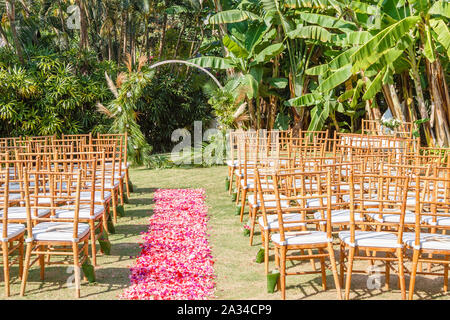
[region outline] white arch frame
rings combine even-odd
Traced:
[[[207,70],[204,68],[198,65],[191,62],[186,61],[182,60],[167,60],[159,62],[158,62],[154,64],[149,67],[151,69],[153,69],[162,65],[167,64],[175,63],[179,63],[194,67],[199,69],[205,73],[212,78],[217,85],[220,89],[223,89],[223,87],[218,80],[218,79]]]

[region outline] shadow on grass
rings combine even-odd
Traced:
[[[139,225],[133,225],[129,224],[127,225],[117,225],[115,231],[116,231],[114,235],[113,240],[114,242],[113,247],[119,243],[115,242],[132,237],[138,236],[143,232],[147,231],[148,229],[148,225],[141,224]]]

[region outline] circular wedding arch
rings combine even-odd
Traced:
[[[204,68],[198,65],[191,62],[186,61],[182,60],[166,60],[164,61],[158,62],[154,64],[149,67],[151,69],[153,69],[162,65],[166,64],[179,63],[194,67],[201,70],[214,80],[214,81],[218,86],[221,90],[223,88],[218,79],[207,70]]]

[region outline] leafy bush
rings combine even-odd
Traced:
[[[160,68],[152,80],[148,87],[143,90],[143,96],[137,104],[138,119],[138,123],[147,140],[155,152],[169,152],[173,148],[174,144],[171,140],[172,132],[177,129],[181,128],[185,128],[191,132],[193,131],[194,121],[203,121],[203,129],[207,128],[209,121],[212,120],[211,108],[207,102],[207,98],[202,91],[200,84],[204,81],[202,76],[195,74],[192,77],[178,76],[172,74],[170,67]]]
[[[112,96],[104,79],[104,73],[107,69],[111,73],[115,73],[115,64],[111,62],[99,62],[89,53],[80,56],[75,50],[58,53],[49,50],[32,47],[28,47],[29,60],[23,67],[10,49],[3,47],[0,51],[0,134],[4,136],[37,135],[48,135],[64,133],[72,134],[85,133],[92,131],[103,131],[102,126],[106,126],[109,120],[104,116],[98,113],[95,105],[97,101],[110,100]]]

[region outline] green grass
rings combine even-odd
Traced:
[[[235,206],[225,189],[226,166],[207,168],[170,169],[162,170],[132,169],[131,178],[135,188],[129,203],[125,206],[126,216],[119,219],[116,228],[116,234],[110,236],[112,247],[110,256],[100,256],[98,260],[99,265],[96,269],[97,284],[82,283],[81,299],[117,299],[118,295],[129,285],[129,269],[139,252],[140,233],[147,230],[148,219],[152,213],[152,200],[154,191],[159,188],[205,188],[207,195],[207,202],[211,218],[209,224],[210,243],[212,247],[215,263],[214,267],[217,278],[216,299],[280,299],[280,292],[268,294],[266,288],[266,278],[264,274],[264,265],[254,262],[261,243],[259,232],[255,236],[254,247],[249,247],[249,238],[244,236],[242,230],[243,224],[239,222],[239,217],[234,215]],[[73,299],[74,293],[72,289],[66,287],[66,281],[70,275],[65,267],[47,267],[45,281],[40,280],[38,266],[33,266],[30,273],[25,299]],[[337,299],[331,272],[327,272],[329,290],[322,291],[320,274],[301,276],[289,276],[287,282],[287,299]],[[401,299],[395,276],[391,275],[391,290],[367,290],[367,275],[355,275],[352,284],[352,297],[359,299]],[[450,295],[443,294],[442,289],[443,283],[442,278],[417,278],[417,294],[424,299],[449,299]],[[19,296],[20,284],[15,265],[12,270],[11,299],[23,299]],[[303,262],[299,268],[305,270],[311,268],[309,262]],[[4,295],[3,280],[0,284],[0,298]],[[365,269],[367,264],[358,264],[358,269]],[[275,263],[271,261],[271,269]]]

